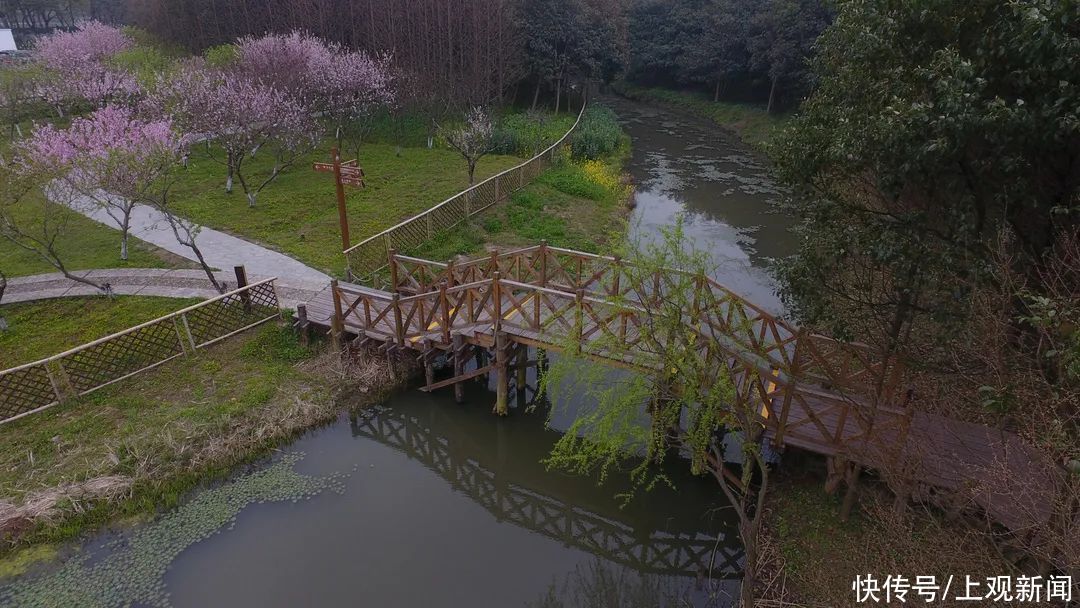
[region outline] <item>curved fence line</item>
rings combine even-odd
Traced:
[[[583,103],[574,124],[559,140],[529,160],[495,175],[457,194],[421,213],[360,242],[344,251],[348,275],[361,279],[366,278],[388,265],[388,255],[391,250],[401,250],[419,246],[441,231],[451,228],[508,198],[510,194],[522,188],[553,164],[556,154],[577,128],[587,107],[587,103]]]
[[[42,411],[59,403],[88,393],[220,341],[235,334],[279,317],[281,313],[274,283],[275,279],[270,278],[40,360],[0,371],[0,425]]]

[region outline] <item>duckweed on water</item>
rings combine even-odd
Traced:
[[[252,503],[306,500],[326,491],[344,492],[343,474],[315,477],[298,474],[292,467],[304,456],[296,452],[285,456],[269,467],[240,477],[219,487],[200,492],[191,500],[130,534],[107,543],[100,551],[75,556],[55,570],[17,580],[0,590],[0,605],[34,607],[77,606],[82,608],[142,605],[165,608],[170,605],[163,578],[169,565],[185,549],[233,524],[240,511]],[[99,559],[93,554],[105,554]]]

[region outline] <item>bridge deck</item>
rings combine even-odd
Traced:
[[[876,360],[869,348],[803,332],[771,316],[705,277],[694,277],[693,311],[678,312],[718,375],[727,373],[736,388],[736,399],[760,408],[765,435],[778,447],[791,446],[827,456],[849,457],[873,468],[903,473],[922,492],[941,487],[983,508],[996,521],[1016,531],[1048,521],[1058,485],[1052,464],[1044,463],[1018,436],[902,406],[899,365]],[[453,350],[454,336],[486,349],[496,345],[496,334],[506,335],[510,341],[557,351],[570,347],[588,356],[620,365],[642,368],[649,355],[640,330],[656,312],[675,279],[689,283],[675,271],[646,278],[629,273],[618,260],[541,246],[454,265],[390,256],[392,292],[339,283],[306,304],[312,322],[339,318],[344,332],[407,348]],[[871,394],[874,386],[885,387],[876,397]]]

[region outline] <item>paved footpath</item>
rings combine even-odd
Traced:
[[[230,269],[238,265],[244,265],[249,275],[274,276],[285,279],[328,284],[331,277],[291,257],[237,237],[203,226],[196,238],[196,242],[211,268]],[[178,243],[164,214],[149,206],[136,205],[132,213],[130,224],[130,235],[187,259],[198,261],[191,249]],[[75,203],[71,208],[92,219],[113,229],[118,229],[117,222],[111,218],[103,208],[97,205]]]
[[[89,278],[100,284],[109,283],[115,294],[185,298],[211,298],[219,295],[202,270],[156,269],[103,269],[72,272],[77,276]],[[58,272],[10,279],[3,297],[3,304],[64,297],[101,295],[100,291],[90,286],[68,279]],[[280,276],[274,283],[282,308],[293,309],[298,304],[307,302],[329,287],[326,281],[310,281]],[[235,275],[231,272],[215,272],[216,279],[232,290],[236,287]],[[249,283],[257,282],[270,276],[248,274]],[[313,318],[312,321],[326,321]]]

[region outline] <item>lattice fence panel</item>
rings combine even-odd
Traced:
[[[484,210],[496,202],[496,194],[494,181],[490,180],[479,184],[473,191],[473,197],[470,203],[470,212],[474,215]]]
[[[404,250],[421,245],[427,240],[428,236],[427,218],[425,214],[416,218],[408,223],[399,226],[393,229],[389,234],[389,239],[391,244],[395,249]]]
[[[438,207],[434,208],[430,211],[432,226],[436,232],[448,229],[458,224],[464,217],[463,203],[454,198],[454,200]]]
[[[74,389],[80,394],[184,353],[173,319],[166,318],[106,341],[74,352],[58,360]]]
[[[366,276],[385,266],[388,262],[388,254],[385,237],[381,237],[364,242],[349,251],[347,255],[349,267],[353,273],[359,276]]]
[[[185,313],[192,337],[197,346],[201,346],[257,323],[264,321],[279,314],[279,304],[271,282],[254,285],[244,292],[237,293],[210,303]]]
[[[45,363],[16,370],[0,376],[0,420],[5,420],[48,405],[56,401],[56,396],[48,375]]]

